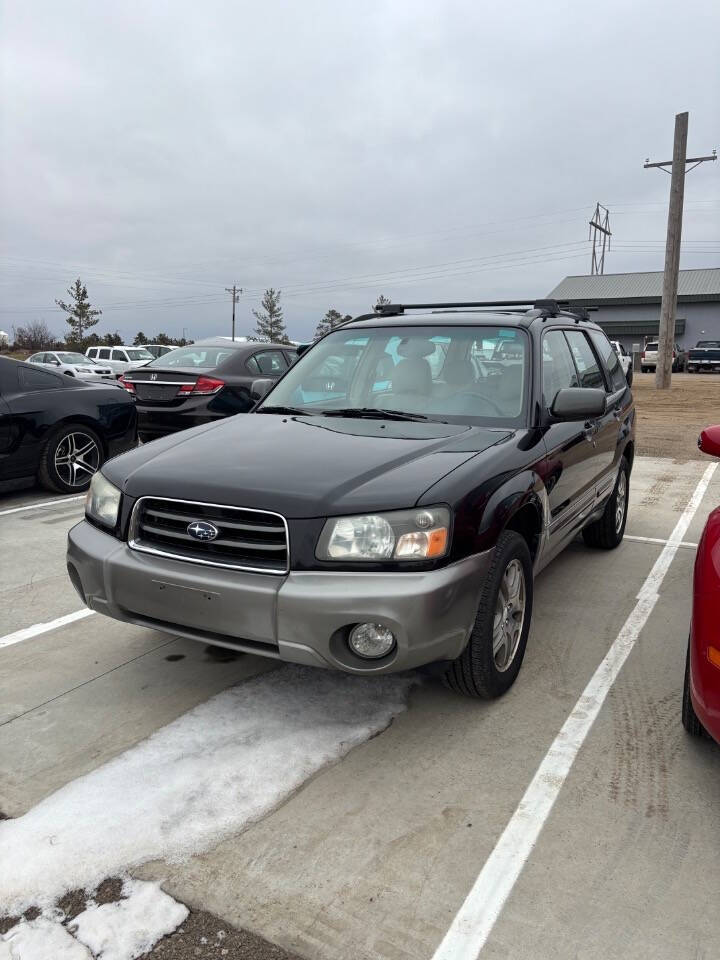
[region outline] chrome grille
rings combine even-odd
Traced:
[[[157,554],[187,561],[258,572],[285,574],[289,567],[289,555],[287,526],[283,517],[275,513],[244,508],[159,498],[144,497],[139,500],[133,510],[130,529],[129,545],[132,549]],[[211,523],[218,531],[217,537],[210,541],[199,541],[188,533],[188,527],[197,521]]]

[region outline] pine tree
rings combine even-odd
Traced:
[[[262,310],[252,310],[257,322],[254,332],[254,338],[260,341],[287,344],[291,343],[286,332],[282,308],[280,304],[281,291],[267,288],[261,302]]]
[[[69,303],[56,299],[56,304],[67,314],[66,319],[71,328],[66,338],[70,342],[76,342],[81,344],[86,334],[87,329],[97,324],[102,311],[91,307],[86,287],[78,277],[73,285],[67,291],[71,299]]]
[[[318,339],[331,331],[341,324],[351,319],[349,315],[343,316],[336,310],[331,308],[327,312],[318,325],[315,332],[314,339]]]
[[[141,331],[136,334],[136,335],[133,341],[133,345],[144,345],[149,342],[147,338],[144,333]]]

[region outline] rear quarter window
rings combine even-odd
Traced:
[[[64,378],[47,371],[28,367],[21,367],[19,373],[20,388],[32,392],[36,391],[61,388],[72,381],[67,378]]]

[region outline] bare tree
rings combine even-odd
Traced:
[[[54,345],[55,337],[45,322],[41,320],[30,321],[26,326],[13,327],[14,341],[14,345],[17,349],[21,349],[33,351],[48,349]]]

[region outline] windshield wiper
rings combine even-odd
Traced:
[[[290,406],[275,405],[268,405],[260,408],[255,411],[257,413],[269,413],[285,415],[308,415],[308,411]]]
[[[364,407],[362,408],[346,408],[326,410],[321,411],[323,416],[376,419],[382,419],[402,421],[426,421],[430,419],[425,415],[393,410]]]

